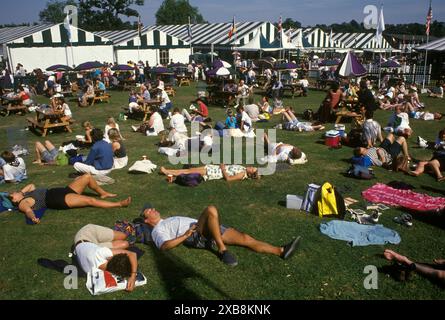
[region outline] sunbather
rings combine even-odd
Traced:
[[[182,174],[199,174],[206,180],[218,180],[223,179],[227,181],[238,181],[248,179],[259,179],[258,169],[253,167],[246,167],[239,165],[227,165],[221,164],[219,165],[208,165],[201,167],[186,169],[175,170],[171,169],[167,169],[163,167],[160,168],[160,172],[165,175],[172,175],[176,177]]]
[[[10,193],[10,198],[13,204],[31,220],[35,224],[40,223],[40,219],[36,216],[36,211],[48,209],[63,210],[74,208],[92,207],[103,208],[110,208],[127,207],[131,202],[131,197],[118,202],[110,202],[103,199],[116,197],[118,195],[107,192],[101,188],[90,174],[84,174],[76,179],[68,186],[63,188],[41,189],[36,189],[35,185],[31,184],[24,187],[21,191]],[[81,195],[87,187],[99,194],[100,200],[89,196]]]

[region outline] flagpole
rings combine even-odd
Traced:
[[[427,58],[428,56],[428,47],[430,35],[431,22],[430,20],[426,23],[428,23],[428,27],[427,40],[425,51],[425,58],[424,69],[423,82],[422,89],[425,89],[426,79]],[[430,16],[431,13],[431,20],[432,18],[432,0],[430,0],[430,5],[428,15],[429,18]]]
[[[379,46],[382,47],[383,28],[381,28],[382,18],[383,14],[382,9],[383,11],[383,3],[381,3],[381,5],[380,12],[378,17],[377,32],[378,36]],[[382,53],[380,49],[379,56],[379,69],[378,86],[378,90],[380,90],[381,84],[381,67]]]
[[[137,64],[139,64],[140,58],[140,54],[141,38],[142,29],[141,26],[141,18],[139,13],[138,18],[138,35],[139,39],[138,46],[138,59]]]
[[[191,19],[189,15],[188,17],[188,26],[189,30],[190,44],[190,55],[193,55],[192,40],[191,22]]]

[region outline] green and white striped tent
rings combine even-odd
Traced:
[[[40,68],[44,69],[51,65],[57,64],[76,65],[88,61],[94,60],[112,62],[113,60],[113,44],[109,39],[75,27],[70,25],[70,38],[68,32],[63,23],[58,24],[42,26],[36,30],[29,29],[29,32],[11,37],[6,44],[7,50],[7,54],[11,67],[21,62],[27,70],[31,70],[35,68]]]
[[[392,48],[388,41],[383,37],[382,43],[378,43],[375,33],[333,33],[333,39],[343,44],[345,48],[350,49],[366,51],[377,52],[382,52],[391,51],[395,52],[399,50]]]
[[[332,34],[328,33],[319,28],[307,28],[302,30],[303,37],[310,45],[309,49],[313,51],[317,51],[334,50],[342,51],[345,47],[343,43],[339,41],[335,40],[334,34]]]
[[[100,31],[95,34],[105,37],[111,40],[114,44],[114,60],[121,64],[124,64],[129,61],[148,61],[150,65],[164,64],[168,64],[170,61],[188,63],[190,52],[190,46],[188,42],[166,33],[162,31],[156,30],[147,27],[142,29],[140,38],[136,30],[112,31]]]
[[[192,44],[193,48],[200,49],[208,49],[212,46],[217,50],[227,50],[236,47],[243,46],[254,38],[258,30],[261,30],[262,34],[269,43],[273,42],[275,40],[277,33],[275,26],[269,22],[239,22],[235,23],[236,27],[236,33],[229,39],[228,35],[233,23],[223,23],[191,24],[192,38],[190,38],[188,30],[188,25],[160,25],[151,26],[150,29],[155,30],[159,30],[184,41]]]

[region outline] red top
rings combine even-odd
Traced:
[[[206,105],[201,101],[198,101],[198,105],[199,109],[200,112],[203,117],[208,117],[208,109]]]

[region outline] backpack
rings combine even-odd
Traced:
[[[69,160],[68,156],[64,153],[63,152],[59,152],[56,158],[56,164],[59,166],[64,166],[69,164]]]
[[[336,215],[343,219],[346,213],[345,203],[343,198],[337,190],[329,182],[325,182],[321,187],[318,192],[318,197],[317,206],[314,206],[315,213],[319,215],[320,217],[332,215]]]
[[[182,174],[176,177],[175,183],[176,183],[179,185],[185,186],[194,187],[198,186],[203,180],[203,178],[200,174],[196,173],[191,173],[193,174]]]

